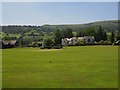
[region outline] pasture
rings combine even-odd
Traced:
[[[2,61],[3,71],[2,75],[3,75],[2,79],[3,81],[2,82],[3,88],[117,88],[118,86],[118,47],[116,46],[80,46],[76,47],[66,47],[60,50],[42,50],[38,48],[22,48],[6,49],[2,50]]]

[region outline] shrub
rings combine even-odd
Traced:
[[[79,46],[85,46],[85,42],[83,41],[79,41],[79,43],[78,41],[76,45]]]
[[[41,49],[45,49],[42,45],[40,48]]]
[[[54,48],[52,49],[60,49],[64,47],[61,45],[56,45],[52,47]]]
[[[109,41],[104,41],[104,45],[111,45],[113,44]]]
[[[114,45],[120,45],[120,40],[119,40],[115,42]]]
[[[98,45],[111,45],[113,44],[109,41],[104,41],[102,40],[96,43]]]
[[[39,47],[43,46],[42,45],[42,42],[38,42],[37,45]]]

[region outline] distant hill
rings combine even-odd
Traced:
[[[43,27],[45,31],[50,30],[55,30],[56,27],[64,30],[64,29],[68,28],[72,28],[73,31],[84,30],[87,28],[91,27],[92,28],[96,28],[100,26],[103,26],[101,27],[107,31],[114,31],[118,30],[118,23],[120,23],[120,21],[116,20],[109,20],[107,21],[101,21],[95,22],[84,24],[78,24],[64,25],[45,25],[41,26]]]
[[[68,28],[72,28],[73,31],[85,30],[90,27],[92,28],[96,28],[100,26],[102,26],[102,29],[106,30],[107,32],[112,31],[117,31],[118,29],[118,25],[120,22],[120,21],[116,20],[108,20],[106,21],[100,21],[84,24],[74,24],[68,25],[70,24],[66,25],[48,25],[36,26],[32,26],[28,25],[30,26],[24,26],[26,25],[22,26],[18,25],[20,26],[15,25],[9,26],[11,25],[7,26],[2,26],[2,31],[8,33],[15,33],[13,34],[24,33],[29,32],[33,30],[35,30],[39,32],[49,32],[47,33],[55,31],[57,27],[58,28],[62,30],[64,30]]]

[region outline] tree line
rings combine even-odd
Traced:
[[[96,28],[88,28],[85,30],[77,31],[75,36],[78,37],[90,36],[94,36],[95,37],[95,41],[98,42],[102,40],[104,41],[108,41],[107,40],[113,43],[116,41],[120,40],[120,31],[114,32],[109,32],[109,35],[107,35],[107,32],[100,26]],[[55,28],[57,29],[54,34],[55,36],[55,41],[58,45],[59,44],[61,43],[61,39],[64,38],[69,38],[73,37],[73,33],[71,28],[67,28],[66,30],[60,30],[59,28]]]
[[[1,26],[0,27],[2,27],[2,31],[8,33],[14,34],[18,34],[25,33],[32,30],[37,30],[38,32],[42,31],[43,32],[48,32],[46,33],[54,32],[56,30],[56,26],[57,27],[63,30],[66,30],[66,28],[70,28],[74,31],[76,32],[82,30],[84,30],[91,27],[94,27],[92,28],[97,27],[101,25],[103,29],[104,28],[108,33],[109,30],[109,32],[113,31],[117,31],[118,29],[119,20],[111,20],[107,21],[103,21],[91,23],[83,24],[74,24],[68,25],[70,24],[66,25],[44,25],[40,26],[32,25],[15,25]]]
[[[44,45],[45,46],[61,46],[61,42],[62,38],[66,38],[79,37],[89,36],[93,36],[95,37],[95,41],[98,42],[102,41],[100,40],[105,41],[111,41],[109,42],[114,43],[116,41],[120,40],[120,31],[109,32],[109,36],[108,33],[102,26],[98,26],[100,27],[94,27],[96,28],[91,27],[87,28],[84,30],[80,30],[74,33],[76,33],[74,36],[72,28],[61,29],[62,28],[56,27],[57,28],[53,31],[55,32],[49,32],[47,33],[47,32],[43,34],[48,34],[46,35],[48,36],[43,35],[43,36],[29,36],[28,34],[27,38],[25,34],[26,33],[21,33],[19,38],[13,37],[9,37],[9,34],[8,33],[4,33],[7,35],[2,39],[7,40],[15,40],[17,39],[20,43],[21,46],[35,45],[38,46]],[[30,32],[32,33],[30,35],[35,35],[34,32]]]

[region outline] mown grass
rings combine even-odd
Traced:
[[[25,48],[7,49],[3,50],[3,88],[29,88],[27,87],[34,88],[111,88],[118,87],[118,47],[116,46],[82,46],[80,47],[66,47],[61,50],[46,51],[42,51],[38,48]],[[49,62],[52,61],[52,63]]]

